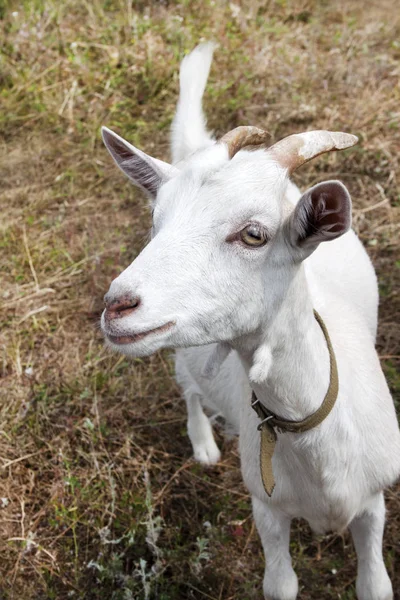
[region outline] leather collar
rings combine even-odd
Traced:
[[[261,432],[260,455],[260,466],[263,485],[268,496],[271,497],[275,486],[275,482],[272,464],[272,459],[277,440],[277,431],[281,433],[287,432],[294,433],[301,433],[309,430],[319,425],[330,413],[337,399],[339,386],[337,365],[335,355],[327,329],[320,315],[314,309],[314,316],[320,326],[326,340],[330,359],[330,378],[328,390],[324,399],[319,409],[301,421],[294,421],[281,418],[262,405],[253,390],[252,395],[252,400],[251,405],[261,420],[257,429]]]

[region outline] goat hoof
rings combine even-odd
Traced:
[[[264,577],[263,591],[265,600],[296,600],[298,592],[298,580],[296,575],[292,568],[285,570],[277,575],[272,575],[270,571],[267,577]]]
[[[213,465],[217,463],[220,459],[221,455],[220,451],[213,438],[205,442],[194,447],[194,456],[195,460],[205,465]]]

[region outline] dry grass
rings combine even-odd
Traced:
[[[117,0],[26,0],[14,3],[0,0],[0,133],[1,229],[0,514],[0,597],[19,600],[63,598],[107,599],[259,599],[263,567],[260,545],[252,523],[249,500],[240,480],[236,442],[220,440],[224,457],[216,468],[204,470],[192,462],[190,445],[185,434],[185,413],[168,353],[133,361],[106,353],[96,324],[110,280],[131,261],[143,244],[150,224],[145,202],[116,171],[100,142],[99,126],[106,123],[149,152],[167,159],[168,131],[177,95],[177,70],[180,57],[202,38],[219,40],[206,101],[211,126],[220,133],[238,124],[253,123],[269,129],[275,138],[309,128],[344,129],[360,135],[361,143],[353,152],[322,158],[301,170],[297,180],[303,186],[330,177],[341,177],[350,188],[354,201],[354,223],[378,270],[381,293],[379,351],[394,394],[400,403],[399,286],[400,275],[399,238],[400,184],[397,176],[400,152],[400,16],[396,0],[365,3],[361,0],[331,3],[314,0],[244,1],[239,5],[218,1],[149,2]],[[292,550],[302,588],[301,599],[354,599],[355,555],[348,536],[315,539],[303,523],[294,524]],[[384,554],[396,589],[400,590],[400,487],[387,493],[389,511]]]

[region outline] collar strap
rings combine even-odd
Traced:
[[[328,390],[322,404],[319,409],[301,421],[294,421],[281,418],[273,413],[261,404],[254,391],[252,393],[252,400],[251,405],[261,420],[257,428],[261,433],[260,458],[260,464],[262,480],[267,495],[271,498],[275,485],[275,481],[272,466],[272,458],[275,448],[277,440],[277,434],[275,429],[281,433],[285,432],[296,433],[302,433],[311,429],[317,426],[328,416],[336,402],[339,386],[337,365],[334,352],[327,329],[320,315],[314,309],[314,316],[320,326],[325,338],[329,352],[330,362],[330,378]]]

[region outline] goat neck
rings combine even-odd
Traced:
[[[266,318],[257,331],[236,340],[233,345],[238,352],[248,373],[250,384],[263,405],[276,414],[284,418],[295,420],[302,420],[319,408],[324,398],[329,385],[330,362],[328,348],[322,331],[313,314],[314,307],[311,299],[303,266],[293,268],[293,272],[284,272],[279,279],[280,292],[277,296],[272,310],[266,311]]]

